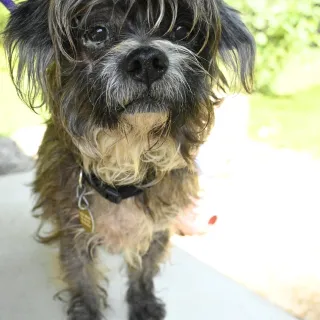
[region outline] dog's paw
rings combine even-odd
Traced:
[[[84,307],[80,308],[78,308],[70,311],[69,313],[68,311],[68,316],[67,320],[102,320],[102,315],[101,317],[100,313],[94,313]]]
[[[147,301],[143,301],[143,300],[140,302],[130,306],[129,320],[161,320],[165,319],[166,314],[165,305],[161,301],[157,299],[158,300]]]
[[[102,316],[99,310],[94,310],[84,303],[84,301],[79,297],[72,299],[70,306],[68,310],[68,320],[102,320]]]

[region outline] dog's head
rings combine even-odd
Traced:
[[[5,32],[7,51],[14,80],[19,94],[33,108],[40,98],[49,108],[55,119],[60,119],[67,131],[74,137],[84,136],[95,128],[105,128],[110,129],[118,127],[124,117],[144,113],[157,113],[166,115],[166,130],[156,130],[158,134],[169,134],[181,143],[188,153],[186,145],[200,142],[199,134],[210,122],[213,116],[213,105],[217,100],[216,94],[228,86],[227,80],[232,72],[247,92],[251,89],[254,54],[254,42],[249,32],[239,18],[238,13],[221,0],[29,0],[20,4],[13,12]]]

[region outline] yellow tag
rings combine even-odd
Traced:
[[[80,210],[79,213],[80,222],[86,231],[90,233],[93,233],[95,228],[94,221],[93,217],[90,211],[88,210]]]

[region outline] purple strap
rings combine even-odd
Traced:
[[[11,12],[15,7],[16,6],[14,2],[12,1],[14,0],[0,0],[1,3]]]

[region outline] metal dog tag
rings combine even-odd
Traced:
[[[88,210],[79,210],[79,217],[81,225],[82,225],[86,232],[93,233],[95,229],[95,226],[93,217],[90,211]]]
[[[93,233],[95,231],[95,227],[93,215],[89,209],[89,202],[86,196],[90,194],[86,190],[85,184],[84,186],[83,181],[83,174],[82,170],[80,170],[79,181],[79,183],[76,190],[76,196],[78,200],[79,215],[79,219],[81,224],[85,230],[85,231],[89,233]]]

